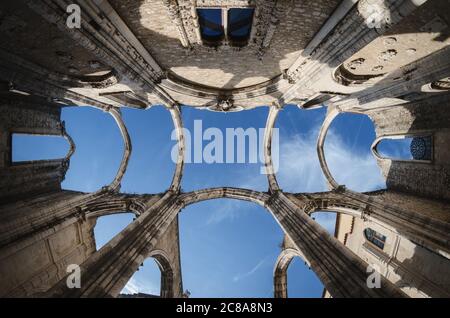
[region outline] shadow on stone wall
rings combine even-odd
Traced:
[[[394,284],[403,289],[414,289],[419,290],[430,297],[450,297],[450,276],[448,270],[450,261],[447,259],[424,248],[419,246],[416,246],[413,251],[413,255],[401,262],[395,259],[394,273],[401,278]]]

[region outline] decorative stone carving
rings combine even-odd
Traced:
[[[170,18],[175,22],[180,34],[180,40],[184,46],[194,50],[192,54],[199,52],[206,51],[210,53],[229,49],[228,45],[224,45],[212,48],[202,45],[200,29],[196,12],[197,8],[212,7],[220,7],[224,8],[237,7],[251,7],[255,9],[254,19],[249,42],[245,47],[233,47],[234,51],[251,50],[261,58],[269,46],[274,35],[279,22],[292,6],[292,0],[274,1],[276,0],[224,1],[210,1],[180,0],[162,0],[168,10]]]
[[[219,112],[233,112],[242,110],[242,107],[238,107],[234,105],[234,102],[232,98],[228,97],[219,97],[219,98],[216,105],[208,107],[208,110]]]
[[[185,30],[182,18],[181,19],[180,7],[177,0],[162,0],[163,3],[166,7],[171,20],[173,21],[177,28],[179,33],[181,44],[185,47],[189,47],[190,45],[188,37]]]
[[[391,11],[389,7],[384,0],[362,0],[358,2],[358,10],[362,17],[363,17],[366,24],[369,28],[373,28],[380,29],[384,28],[391,23]]]

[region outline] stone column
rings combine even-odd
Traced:
[[[333,297],[405,297],[405,294],[398,288],[386,279],[381,276],[381,288],[368,288],[367,283],[368,275],[367,270],[368,264],[362,260],[331,235],[294,204],[289,198],[280,191],[276,191],[266,203],[267,207],[273,214],[287,235],[292,241],[297,249],[302,252],[310,266]]]
[[[287,287],[287,270],[276,269],[275,273],[274,274],[274,298],[288,298]]]
[[[164,233],[176,217],[183,204],[173,192],[167,192],[164,196],[153,205],[147,208],[147,210],[102,248],[91,256],[87,261],[80,265],[81,271],[81,288],[69,289],[66,284],[66,278],[62,279],[59,283],[49,290],[42,296],[49,297],[113,297],[117,296],[157,243],[157,238]]]

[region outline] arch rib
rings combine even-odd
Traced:
[[[287,283],[287,271],[290,264],[295,257],[299,257],[305,261],[309,267],[310,266],[309,262],[308,262],[303,254],[299,250],[292,248],[285,248],[281,252],[276,261],[274,269],[274,298],[288,298]]]
[[[174,106],[169,109],[175,129],[178,142],[177,141],[178,149],[178,154],[175,171],[169,190],[174,192],[178,192],[181,186],[181,182],[182,178],[184,164],[185,148],[185,137],[183,131],[183,127],[180,108],[179,106]]]
[[[338,108],[330,108],[329,106],[329,110],[321,128],[319,134],[317,145],[317,152],[321,168],[331,190],[339,188],[339,184],[336,182],[331,173],[325,158],[324,149],[324,144],[326,137],[328,131],[334,119],[338,116],[340,112]]]
[[[264,137],[264,147],[265,169],[265,173],[267,174],[269,185],[269,191],[274,192],[280,190],[273,167],[272,154],[272,144],[273,130],[280,108],[276,106],[271,106],[269,112],[266,124],[265,132]]]
[[[113,191],[117,190],[120,186],[121,181],[126,171],[131,154],[132,149],[131,140],[127,129],[124,123],[123,119],[119,110],[112,107],[106,110],[114,119],[120,130],[124,143],[124,151],[121,163],[117,173],[114,179],[107,187],[108,190]]]
[[[165,298],[173,298],[175,293],[174,292],[174,288],[173,284],[174,278],[174,274],[172,266],[170,260],[169,256],[162,250],[157,249],[151,251],[148,256],[153,258],[157,264],[160,270],[161,276],[160,297]]]
[[[266,193],[245,189],[239,188],[235,188],[224,187],[220,188],[212,188],[180,194],[180,198],[186,206],[203,201],[221,198],[225,198],[241,200],[246,201],[253,202],[260,205],[264,207],[266,203],[270,196]]]

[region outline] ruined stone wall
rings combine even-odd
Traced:
[[[56,104],[49,103],[45,100],[33,97],[10,93],[2,93],[0,97],[0,204],[29,195],[40,193],[55,191],[60,189],[60,182],[63,180],[67,167],[64,160],[51,160],[31,161],[16,163],[12,163],[12,134],[17,133],[33,134],[56,135],[62,135],[62,125],[60,121],[60,116],[61,108]]]
[[[164,1],[150,0],[144,1],[124,0],[111,0],[111,4],[125,22],[156,60],[164,69],[173,71],[182,78],[195,82],[206,81],[209,86],[220,88],[228,88],[243,87],[260,83],[270,79],[280,74],[292,64],[329,15],[338,4],[338,0],[316,1],[312,0],[302,1],[286,1],[258,0],[249,2],[260,8],[259,15],[268,15],[267,21],[262,17],[261,26],[255,24],[255,28],[261,27],[260,34],[265,35],[268,31],[271,18],[275,20],[277,13],[275,6],[280,7],[280,17],[273,34],[268,48],[261,61],[258,54],[260,43],[251,43],[247,46],[242,48],[235,48],[227,46],[221,46],[214,48],[189,42],[190,48],[183,47],[176,22],[169,12],[169,6],[164,5]],[[190,14],[192,1],[180,1],[165,1],[169,3],[174,2],[178,4],[178,10],[182,16],[182,28],[188,31],[192,24]],[[225,6],[230,3],[247,6],[247,1],[197,1],[197,8]],[[183,103],[190,104],[189,99],[183,99]]]
[[[1,279],[0,290],[0,297],[22,297],[37,296],[41,293],[47,290],[67,275],[67,266],[71,264],[82,264],[95,250],[95,241],[93,233],[93,229],[95,225],[95,220],[89,219],[85,222],[80,221],[64,228],[57,232],[43,239],[38,236],[35,237],[33,243],[25,246],[16,245],[12,248],[3,248],[0,252],[0,275]]]
[[[448,259],[438,255],[422,247],[417,245],[401,236],[378,224],[361,219],[355,218],[352,232],[348,234],[347,242],[346,246],[368,263],[377,265],[380,269],[382,275],[401,288],[407,294],[412,297],[450,297],[450,279],[447,274],[449,263]],[[386,242],[383,250],[366,240],[363,233],[364,229],[369,227],[378,232],[386,237]]]
[[[374,122],[377,137],[397,135],[432,135],[433,141],[432,158],[431,162],[404,161],[378,158],[378,163],[386,180],[387,188],[420,196],[431,198],[450,200],[450,152],[449,148],[450,136],[450,110],[448,98],[444,96],[421,101],[412,102],[407,104],[369,111],[367,113]]]

